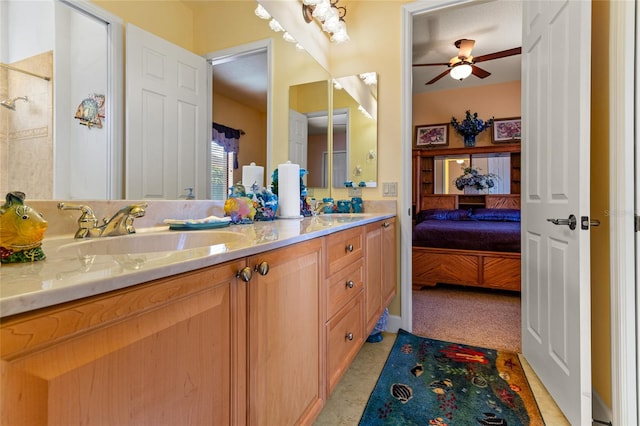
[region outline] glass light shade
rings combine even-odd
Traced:
[[[289,33],[285,31],[283,34],[283,39],[288,42],[295,43],[296,41],[294,37],[289,34]]]
[[[450,76],[454,79],[458,80],[462,80],[466,78],[472,73],[472,69],[471,65],[467,64],[461,64],[453,67],[450,72]]]
[[[323,1],[315,6],[315,8],[312,14],[313,17],[321,21],[325,21],[330,15],[331,6],[329,2],[327,1]]]
[[[255,15],[262,19],[266,19],[265,20],[272,18],[271,17],[270,15],[262,5],[258,4],[257,8],[255,10]]]
[[[271,19],[270,23],[269,21],[269,26],[273,31],[278,32],[284,31],[284,29],[278,21],[274,19]]]
[[[325,20],[323,24],[323,30],[326,32],[331,33],[336,32],[339,28],[339,23],[340,21],[338,16],[336,12],[335,14]]]
[[[375,72],[370,72],[368,73],[363,73],[359,75],[362,80],[368,85],[372,85],[377,83],[377,76]]]
[[[330,39],[333,42],[338,44],[344,42],[348,41],[350,39],[347,32],[346,27],[342,21],[340,23],[340,27],[337,31],[333,33]]]

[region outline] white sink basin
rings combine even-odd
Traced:
[[[244,235],[228,231],[187,231],[189,232],[144,233],[121,236],[107,237],[77,241],[60,246],[56,251],[62,255],[90,256],[95,255],[116,255],[186,250],[223,244],[231,248],[238,248],[248,244],[248,239]]]

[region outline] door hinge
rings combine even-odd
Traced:
[[[635,216],[634,214],[634,228],[635,232],[640,232],[640,216],[636,214]]]

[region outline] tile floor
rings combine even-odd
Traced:
[[[324,408],[314,423],[317,426],[353,426],[357,425],[368,400],[395,340],[395,334],[385,333],[383,341],[378,343],[366,343],[361,350],[354,361],[328,399]],[[520,358],[546,424],[556,426],[570,425],[522,356],[521,355]]]

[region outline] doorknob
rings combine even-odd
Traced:
[[[575,216],[571,214],[568,219],[552,219],[548,218],[547,221],[552,223],[555,225],[568,225],[571,230],[575,230],[577,224],[577,220]]]

